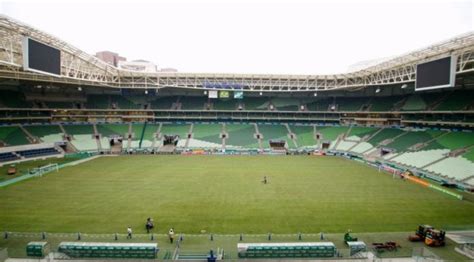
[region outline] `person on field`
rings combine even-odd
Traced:
[[[147,218],[146,225],[145,225],[147,233],[150,233],[150,230],[154,228],[153,219],[151,218]]]
[[[173,243],[174,237],[174,230],[175,229],[171,228],[168,233],[169,239],[171,244]]]
[[[132,239],[132,228],[129,226],[127,229],[127,239]]]
[[[264,176],[263,181],[264,184],[267,184],[268,183],[267,178],[268,177]]]

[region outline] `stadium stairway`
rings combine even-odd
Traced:
[[[258,145],[260,150],[263,150],[263,141],[262,143],[263,136],[259,131],[258,126],[255,122],[253,125],[254,125],[255,131],[255,137],[258,141]]]
[[[96,142],[98,151],[101,152],[102,152],[103,148],[102,150],[101,140],[101,137],[97,129],[97,126],[94,122],[92,126],[93,126],[94,135]]]
[[[288,134],[288,139],[293,143],[290,147],[290,143],[288,143],[290,148],[298,148],[298,144],[296,140],[296,136],[292,131],[289,125],[287,123],[283,125],[286,127]]]
[[[33,144],[36,143],[40,143],[40,140],[36,137],[33,136],[28,130],[23,127],[23,125],[19,124],[18,126],[23,132],[26,136],[26,137],[29,141],[29,142]]]
[[[186,138],[185,147],[184,145],[185,149],[188,149],[190,141],[190,138],[192,138],[193,131],[194,125],[194,123],[191,123],[189,127],[189,128]]]
[[[224,123],[223,122],[221,131],[222,143],[222,149],[225,150],[226,148],[226,142],[228,135],[226,128],[226,123]]]

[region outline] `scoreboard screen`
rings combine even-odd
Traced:
[[[456,59],[455,55],[447,57],[424,63],[416,65],[416,79],[415,90],[418,91],[434,89],[440,88],[453,87],[455,79]]]
[[[39,42],[32,39],[28,37],[24,37],[23,42],[23,65],[26,70],[36,71],[37,72],[51,74],[59,76],[61,73],[61,57],[60,50]]]

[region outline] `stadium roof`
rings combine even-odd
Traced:
[[[58,38],[19,21],[0,14],[0,71],[0,79],[12,79],[51,83],[114,87],[121,88],[141,88],[145,89],[169,87],[199,89],[220,89],[254,91],[323,91],[328,90],[357,88],[414,82],[416,71],[416,64],[426,61],[450,55],[458,56],[456,70],[457,74],[474,71],[474,32],[470,32],[448,40],[387,60],[357,71],[342,74],[324,75],[283,75],[261,74],[202,74],[167,72],[146,73],[120,69],[110,65]],[[44,43],[61,50],[61,76],[59,77],[23,70],[22,62],[23,60],[21,44],[25,36]]]

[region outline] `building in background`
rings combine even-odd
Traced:
[[[158,71],[160,72],[169,73],[173,73],[178,72],[178,70],[174,68],[162,68]]]
[[[119,65],[119,62],[124,61],[126,61],[126,58],[121,56],[117,53],[116,53],[109,51],[100,51],[102,52],[97,52],[95,56],[101,60],[107,63],[116,67]]]
[[[158,72],[157,66],[153,63],[149,61],[143,60],[134,60],[132,61],[119,61],[118,66],[119,68],[128,70],[144,72]]]

